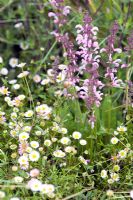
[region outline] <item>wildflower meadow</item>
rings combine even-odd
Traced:
[[[47,200],[51,199],[58,200],[111,200],[115,199],[128,200],[133,199],[133,176],[132,169],[133,152],[132,148],[133,136],[133,0],[92,0],[0,0],[0,200]]]

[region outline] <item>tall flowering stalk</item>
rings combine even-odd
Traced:
[[[54,21],[57,26],[55,31],[53,32],[57,40],[57,41],[61,43],[65,52],[63,56],[67,58],[67,64],[64,79],[62,79],[65,83],[67,82],[69,86],[73,86],[76,90],[76,94],[74,97],[83,99],[85,102],[90,114],[89,118],[89,122],[90,122],[93,129],[95,120],[94,110],[94,106],[99,107],[103,97],[102,88],[105,86],[100,79],[100,65],[101,57],[103,53],[106,55],[106,69],[101,68],[104,72],[104,77],[107,81],[107,86],[115,87],[119,87],[123,86],[123,81],[117,77],[117,73],[119,68],[126,68],[127,64],[122,62],[122,60],[117,56],[122,54],[122,49],[116,47],[116,41],[117,33],[119,29],[117,22],[114,23],[110,31],[110,35],[109,35],[107,40],[107,44],[104,48],[100,49],[99,44],[97,40],[98,27],[93,26],[91,17],[88,16],[88,14],[85,14],[83,20],[83,25],[79,24],[76,27],[77,31],[77,35],[75,43],[76,45],[70,40],[68,33],[62,33],[61,28],[67,21],[67,16],[70,11],[70,7],[63,5],[63,0],[52,0],[51,3],[55,11],[49,13],[49,17],[54,17]],[[68,91],[67,86],[63,92],[65,96],[73,97]],[[58,70],[56,66],[56,68],[56,73]],[[131,36],[128,40],[131,40]]]
[[[79,46],[79,51],[78,49],[77,53],[81,58],[81,63],[79,69],[79,73],[83,74],[88,76],[88,78],[83,80],[81,85],[79,89],[79,97],[83,99],[85,101],[87,108],[91,111],[93,111],[93,108],[95,106],[99,107],[101,102],[103,93],[101,91],[104,85],[103,84],[99,79],[99,64],[100,60],[99,45],[97,41],[97,36],[98,28],[93,26],[92,23],[92,19],[87,15],[89,14],[85,14],[83,21],[85,23],[82,25],[78,25],[76,26],[77,30],[77,36],[76,40]],[[94,123],[96,119],[95,120],[94,112],[92,112],[92,116],[91,114],[89,118],[89,122],[91,123],[92,128],[94,127]]]
[[[79,68],[79,72],[82,74],[88,75],[88,78],[84,80],[83,81],[82,85],[80,88],[79,94],[80,98],[84,99],[88,108],[92,108],[94,105],[99,106],[102,99],[102,95],[103,95],[100,90],[103,86],[102,82],[100,81],[99,80],[99,70],[98,72],[99,67],[100,57],[101,57],[99,53],[99,45],[97,41],[97,37],[96,37],[98,29],[99,28],[95,27],[91,24],[92,20],[88,15],[87,13],[84,17],[84,23],[82,27],[82,25],[78,25],[76,26],[77,30],[77,36],[76,40],[79,46],[79,51],[77,51],[77,53],[81,58],[81,65]]]
[[[64,34],[60,33],[60,26],[63,26],[66,19],[67,14],[64,14],[64,10],[68,10],[68,6],[67,8],[62,5],[63,1],[54,1],[50,3],[52,4],[52,5],[56,11],[55,13],[49,13],[49,17],[54,17],[54,21],[57,25],[57,30],[53,32],[56,37],[56,38],[62,45],[65,50],[65,56],[67,57],[68,63],[66,71],[66,77],[65,81],[66,81],[72,85],[77,89],[77,98],[79,97],[85,101],[88,108],[92,111],[92,109],[95,105],[99,106],[102,99],[102,95],[103,95],[100,90],[103,86],[102,82],[100,81],[99,80],[99,73],[98,71],[100,59],[99,50],[99,44],[98,44],[96,35],[97,35],[98,28],[91,25],[92,20],[86,13],[84,17],[84,23],[82,27],[82,25],[78,25],[76,26],[77,32],[77,37],[76,39],[79,51],[78,49],[77,52],[74,48],[74,44],[72,42],[69,38],[68,33]],[[92,127],[94,126],[94,112],[89,121],[93,124]],[[67,94],[66,90],[65,88],[64,92],[65,96]],[[81,74],[83,76],[83,80],[80,79]],[[88,75],[86,79],[84,79],[84,75]],[[55,19],[59,19],[57,20],[55,22]],[[81,60],[81,62],[78,61]]]
[[[114,22],[114,23],[110,31],[110,35],[108,37],[107,41],[107,45],[106,47],[101,49],[100,52],[103,53],[104,51],[105,55],[106,53],[107,59],[106,63],[107,67],[105,71],[105,78],[109,81],[109,85],[113,87],[121,87],[122,83],[123,83],[122,80],[118,79],[117,74],[119,68],[126,68],[127,66],[127,64],[126,63],[122,63],[122,61],[119,57],[119,59],[114,59],[115,55],[117,54],[121,55],[122,51],[122,49],[120,48],[115,48],[116,41],[117,35],[119,28],[119,27],[117,23],[118,22]]]
[[[70,8],[69,6],[65,6],[61,3],[65,2],[62,0],[52,0],[50,2],[53,7],[55,11],[56,12],[51,12],[49,13],[49,17],[54,17],[54,21],[57,26],[57,28],[53,33],[55,36],[58,42],[59,42],[62,44],[64,51],[65,49],[64,57],[67,57],[68,63],[68,65],[66,71],[65,70],[66,75],[66,79],[74,85],[78,80],[78,78],[74,76],[74,73],[78,71],[77,64],[76,65],[77,59],[76,51],[74,49],[74,45],[70,39],[68,33],[63,34],[61,29],[60,29],[65,23],[66,25],[67,20],[67,16],[70,12]]]

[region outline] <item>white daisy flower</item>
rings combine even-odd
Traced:
[[[15,79],[11,80],[9,80],[9,84],[11,84],[11,85],[16,83],[18,81]]]
[[[107,171],[106,170],[102,170],[101,172],[101,176],[103,179],[107,177]]]
[[[22,177],[18,176],[17,176],[12,179],[16,182],[14,183],[22,183],[23,179]]]
[[[121,150],[119,153],[120,158],[123,158],[121,159],[126,158],[127,154],[128,153],[124,150]]]
[[[23,132],[19,134],[19,138],[20,142],[22,140],[27,140],[29,137],[29,133],[25,132]]]
[[[57,150],[53,152],[54,157],[62,158],[65,157],[66,154],[61,150]]]
[[[7,68],[3,68],[0,70],[0,74],[6,76],[8,73],[8,69]]]
[[[21,199],[17,197],[14,197],[10,198],[10,200],[19,200]]]
[[[131,189],[130,194],[131,199],[133,199],[133,189],[132,191]]]
[[[47,85],[50,81],[50,79],[48,77],[47,79],[43,79],[41,82],[41,85]]]
[[[114,194],[113,190],[107,190],[106,194],[108,195],[106,196],[112,197]]]
[[[27,64],[25,63],[21,63],[17,65],[17,67],[22,68]]]
[[[6,194],[4,193],[6,192],[0,191],[0,199],[1,199],[5,198]]]
[[[28,76],[29,74],[29,72],[28,71],[24,71],[21,73],[16,77],[21,78]]]
[[[32,178],[28,183],[27,185],[29,189],[30,189],[34,192],[40,191],[42,187],[42,185],[41,181],[37,180],[39,179]]]
[[[13,26],[18,29],[19,29],[23,27],[23,23],[21,22],[17,23]]]
[[[117,137],[113,137],[112,139],[111,137],[111,143],[113,144],[117,144],[119,140],[118,139]]]
[[[54,192],[55,190],[55,189],[54,185],[50,184],[43,184],[41,188],[41,192],[44,194],[50,194]]]
[[[3,59],[0,55],[0,64],[2,64],[3,63]]]
[[[59,83],[65,80],[66,74],[63,70],[62,73],[61,71],[57,77],[56,82]]]
[[[87,143],[87,141],[83,139],[82,139],[78,142],[83,146],[85,146]]]
[[[52,145],[52,144],[51,140],[48,140],[48,139],[44,141],[44,145],[48,147]]]
[[[13,89],[17,90],[20,89],[20,84],[14,84],[13,87]]]
[[[34,162],[39,160],[40,156],[40,153],[37,151],[32,151],[29,155],[29,159]]]
[[[68,132],[66,128],[60,128],[60,133],[64,134],[68,134],[66,133]]]
[[[73,131],[72,137],[75,139],[80,139],[82,136],[83,135],[79,132],[75,131],[74,133]]]
[[[9,63],[9,65],[13,68],[15,68],[18,64],[18,59],[16,58],[10,58]]]
[[[127,130],[128,129],[124,126],[119,126],[117,129],[117,131],[122,132],[126,132]]]
[[[41,76],[37,74],[33,77],[33,81],[36,83],[39,83],[41,80]]]
[[[111,173],[110,175],[113,180],[117,182],[118,180],[119,182],[119,175],[116,173]]]
[[[28,163],[28,157],[23,155],[24,156],[20,156],[18,160],[18,162],[20,165],[24,165]]]
[[[61,138],[60,142],[65,145],[68,145],[69,144],[71,140],[67,137],[62,137],[64,138]]]
[[[24,126],[23,129],[23,131],[28,132],[30,132],[32,127],[30,126]]]
[[[36,141],[31,141],[30,143],[31,147],[36,149],[37,148],[39,147],[39,143]]]
[[[25,112],[24,116],[28,118],[32,117],[34,113],[32,110],[27,110],[29,111]]]

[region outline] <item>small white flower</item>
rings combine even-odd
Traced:
[[[36,141],[31,141],[30,143],[31,147],[36,149],[37,148],[39,147],[39,143]]]
[[[12,171],[16,172],[18,169],[18,167],[14,165],[13,167],[12,165]]]
[[[33,80],[35,83],[39,83],[41,80],[41,79],[40,75],[36,74],[33,78]]]
[[[68,67],[66,65],[62,64],[60,64],[59,67],[60,70],[66,70]]]
[[[119,140],[118,139],[117,137],[113,137],[112,139],[111,137],[111,143],[113,144],[117,144]]]
[[[13,180],[16,182],[14,183],[21,183],[23,180],[23,178],[19,176],[16,176],[16,178],[15,176]]]
[[[47,73],[49,77],[53,77],[54,75],[54,70],[53,69],[49,69],[48,68]]]
[[[68,146],[65,148],[65,152],[75,154],[77,153],[76,149],[72,146]]]
[[[29,111],[25,112],[24,116],[28,118],[32,117],[34,113],[32,110],[27,110]]]
[[[108,195],[106,196],[112,197],[114,194],[113,190],[107,190],[106,194]]]
[[[65,145],[68,145],[70,143],[70,139],[68,137],[65,137],[61,138],[60,142]]]
[[[113,170],[117,172],[120,170],[120,166],[118,165],[114,165]]]
[[[85,145],[87,144],[87,141],[83,139],[79,141],[80,144],[84,146]]]
[[[17,76],[19,78],[27,77],[25,76],[29,75],[29,72],[28,71],[24,71]]]
[[[118,180],[119,182],[119,175],[116,173],[111,173],[111,177],[113,180],[117,182]]]
[[[24,165],[28,163],[28,157],[23,155],[24,156],[20,156],[18,160],[18,162],[20,165]]]
[[[52,142],[56,142],[58,139],[54,137],[52,138],[51,139]]]
[[[10,200],[19,200],[21,199],[17,197],[14,197],[10,198]]]
[[[1,199],[5,198],[6,194],[4,193],[6,192],[0,191],[0,199]]]
[[[38,115],[39,116],[44,119],[49,119],[51,115],[52,108],[46,105],[47,104],[41,104],[43,105],[36,106],[36,111]]]
[[[131,189],[130,194],[131,199],[133,199],[133,189],[132,191]]]
[[[30,126],[24,126],[23,129],[23,131],[28,132],[30,132],[32,127]]]
[[[18,59],[16,58],[11,58],[9,61],[9,65],[13,68],[15,68],[18,64]]]
[[[16,130],[12,130],[11,129],[10,134],[12,137],[16,137],[18,134]]]
[[[53,155],[56,157],[61,158],[65,157],[66,154],[61,150],[57,150],[53,152]]]
[[[56,195],[54,194],[56,193],[48,193],[47,195],[48,197],[53,199]]]
[[[29,44],[26,42],[22,42],[24,41],[20,42],[20,48],[23,50],[27,50],[29,48]]]
[[[20,89],[20,84],[14,84],[13,87],[13,89],[17,90]]]
[[[113,184],[114,182],[114,180],[112,179],[108,179],[108,181],[106,181],[110,184]]]
[[[37,180],[39,179],[32,178],[28,183],[28,187],[34,192],[40,191],[42,187],[42,185],[41,181]]]
[[[29,133],[25,132],[23,132],[19,134],[19,140],[27,140],[29,137]]]
[[[29,159],[34,162],[34,161],[38,161],[40,157],[40,153],[37,151],[32,151],[29,155]]]
[[[18,81],[15,79],[13,80],[9,80],[9,84],[11,84],[11,85],[16,83]]]
[[[83,156],[80,156],[79,158],[80,162],[81,162],[86,165],[88,164],[87,160],[85,160]]]
[[[54,185],[50,184],[43,184],[41,188],[41,192],[45,194],[50,194],[54,192],[55,190],[55,189]]]
[[[119,153],[120,158],[122,158],[122,159],[126,157],[127,156],[127,152],[125,150],[121,150]]]
[[[13,26],[18,29],[19,29],[23,27],[23,23],[21,22],[18,23]]]
[[[42,134],[42,132],[41,131],[37,131],[34,133],[38,136],[41,136]]]
[[[44,47],[40,47],[40,50],[43,51],[45,50]]]
[[[124,126],[119,126],[117,129],[117,131],[122,132],[126,132],[127,130],[128,129]]]
[[[21,94],[23,95],[19,95],[18,98],[20,100],[24,100],[25,99],[25,95]]]
[[[58,97],[62,96],[63,93],[62,90],[58,90],[54,92],[55,97],[56,96],[60,96]]]
[[[61,71],[57,77],[56,82],[60,83],[61,82],[65,80],[66,74],[63,70],[62,73]]]
[[[17,65],[17,67],[22,68],[27,64],[25,63],[21,63]]]
[[[41,82],[41,85],[47,85],[50,81],[50,79],[48,77],[47,79],[43,79]]]
[[[30,147],[27,147],[26,152],[28,153],[30,153],[34,150]]]
[[[51,140],[48,140],[48,139],[44,141],[44,145],[48,147],[52,145],[52,144]]]
[[[75,139],[80,139],[82,135],[81,134],[80,132],[75,131],[74,133],[73,131],[72,137]]]
[[[8,73],[8,69],[7,68],[3,68],[0,70],[0,74],[6,76]]]
[[[0,55],[0,64],[2,64],[3,63],[3,59]]]
[[[120,132],[114,131],[114,135],[118,135],[119,133]]]
[[[68,132],[66,128],[60,128],[60,133],[64,134],[68,134],[66,133]]]
[[[101,176],[103,179],[107,177],[107,171],[106,170],[102,170],[101,172]]]
[[[14,112],[12,113],[11,114],[11,119],[16,119],[17,118],[17,114],[18,113]]]

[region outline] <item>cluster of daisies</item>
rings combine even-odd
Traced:
[[[85,159],[83,155],[78,153],[77,143],[82,146],[87,146],[87,141],[83,138],[83,134],[77,131],[70,134],[67,128],[63,127],[60,122],[60,119],[56,120],[52,120],[60,117],[53,115],[53,108],[44,103],[37,102],[32,105],[30,109],[27,108],[28,97],[26,95],[22,94],[17,95],[12,92],[12,87],[10,87],[11,81],[9,81],[9,87],[4,86],[4,85],[0,87],[0,95],[3,102],[6,108],[9,110],[10,114],[7,114],[1,107],[0,114],[0,125],[4,129],[2,134],[9,138],[9,148],[11,151],[10,157],[12,165],[11,170],[17,174],[12,179],[13,183],[18,184],[23,186],[26,183],[25,189],[29,189],[33,192],[40,192],[41,195],[46,195],[50,198],[54,198],[55,196],[56,187],[47,180],[41,180],[42,174],[41,167],[39,167],[42,160],[49,161],[49,156],[54,160],[58,159],[58,163],[60,167],[67,167],[67,160],[77,157],[77,163],[81,163],[86,166],[89,162],[89,158]],[[17,77],[18,79],[20,78],[24,79],[28,76],[29,72],[22,69],[26,66],[25,63],[22,63],[17,66],[23,70]],[[19,173],[22,169],[26,174],[26,181],[25,177],[21,177]],[[0,198],[5,197],[5,192],[0,190]],[[83,154],[87,157],[88,151],[84,149]],[[18,197],[14,197],[10,200],[20,199]],[[51,73],[48,70],[49,78]],[[36,78],[40,79],[39,78],[36,74]]]
[[[116,147],[115,151],[114,155],[112,155],[111,159],[107,160],[112,162],[108,170],[104,169],[101,172],[101,178],[107,180],[108,183],[110,187],[114,184],[112,183],[120,182],[120,175],[123,169],[123,165],[124,161],[126,164],[126,159],[129,160],[132,158],[132,153],[130,141],[128,141],[126,136],[127,134],[127,127],[122,125],[116,128],[118,129],[115,132],[114,130],[113,136],[110,141],[113,146],[116,145],[117,145],[117,149]],[[107,192],[107,196],[111,197],[115,195],[115,192],[112,190],[108,190]],[[132,190],[130,193],[131,198],[133,198],[132,194]],[[128,191],[127,193],[129,193]]]

